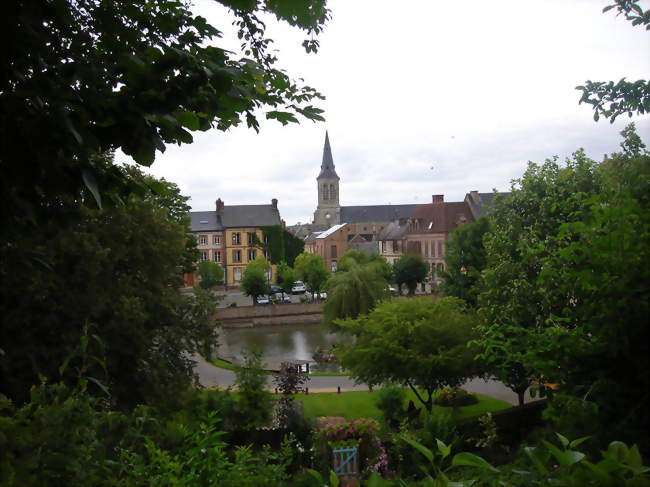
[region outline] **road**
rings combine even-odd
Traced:
[[[198,355],[193,358],[196,362],[195,371],[199,377],[199,381],[204,387],[213,388],[226,388],[234,385],[235,377],[234,372],[216,367]],[[310,381],[306,384],[310,392],[336,392],[339,386],[342,392],[349,391],[369,390],[366,384],[357,384],[347,376],[311,376]],[[513,405],[517,405],[517,395],[497,380],[490,380],[474,379],[465,383],[462,388],[468,391],[478,393],[508,402]],[[267,389],[273,390],[274,386],[271,380],[271,376],[267,377]],[[530,393],[526,393],[526,402],[531,401]]]

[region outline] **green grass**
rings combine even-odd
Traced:
[[[303,402],[305,417],[314,418],[321,416],[343,416],[348,420],[363,417],[379,419],[381,414],[375,403],[379,391],[375,390],[373,392],[365,391],[355,391],[338,394],[334,393],[317,393],[306,395],[302,394],[295,397]],[[488,412],[493,412],[511,408],[512,404],[479,394],[476,394],[479,402],[473,405],[457,408],[455,419],[463,419],[482,415]],[[413,400],[417,407],[422,407],[412,391],[408,390],[406,395],[405,407],[409,400]],[[452,412],[452,408],[433,406],[432,412]]]
[[[212,364],[219,368],[236,372],[241,369],[241,367],[233,364],[221,359],[218,358],[210,360]],[[346,376],[349,374],[342,372],[314,372],[309,374],[311,376]],[[273,375],[274,373],[266,370],[262,370],[262,372],[268,375]]]

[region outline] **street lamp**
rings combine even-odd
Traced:
[[[464,282],[465,276],[467,272],[466,268],[463,266],[461,266],[460,271],[461,276],[460,281],[460,295],[461,299],[464,299]]]

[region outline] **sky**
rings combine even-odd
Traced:
[[[438,0],[329,0],[332,17],[320,39],[321,48],[317,54],[306,54],[300,45],[304,33],[268,19],[268,32],[278,50],[279,67],[323,93],[327,99],[314,104],[325,110],[326,122],[302,121],[285,127],[259,113],[260,134],[243,126],[226,131],[194,132],[194,144],[168,147],[147,172],[177,183],[195,211],[214,209],[217,197],[229,204],[268,204],[275,197],[286,224],[311,222],[317,202],[316,178],[320,169],[325,132],[329,132],[333,158],[340,180],[340,204],[345,205],[429,203],[433,194],[444,194],[446,201],[461,201],[468,191],[508,191],[512,180],[521,177],[529,161],[540,162],[555,155],[564,160],[580,147],[595,160],[620,149],[620,131],[633,120],[641,137],[650,145],[650,117],[619,117],[613,125],[606,121],[595,122],[589,105],[578,105],[580,93],[574,88],[589,79],[595,81],[648,79],[650,71],[650,33],[603,9],[611,0],[467,0],[461,3]],[[193,10],[226,34],[217,44],[236,51],[239,45],[226,10],[209,0],[195,0]],[[125,154],[117,154],[118,161],[129,161]],[[649,0],[640,3],[649,9]]]

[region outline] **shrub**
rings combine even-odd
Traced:
[[[405,392],[403,388],[394,386],[390,386],[382,389],[379,392],[376,401],[377,408],[382,412],[382,417],[386,424],[393,428],[397,427],[401,421],[405,418],[406,414],[404,406]]]
[[[458,407],[476,404],[478,401],[477,397],[473,394],[459,388],[444,388],[437,396],[434,402],[434,404],[445,407]]]

